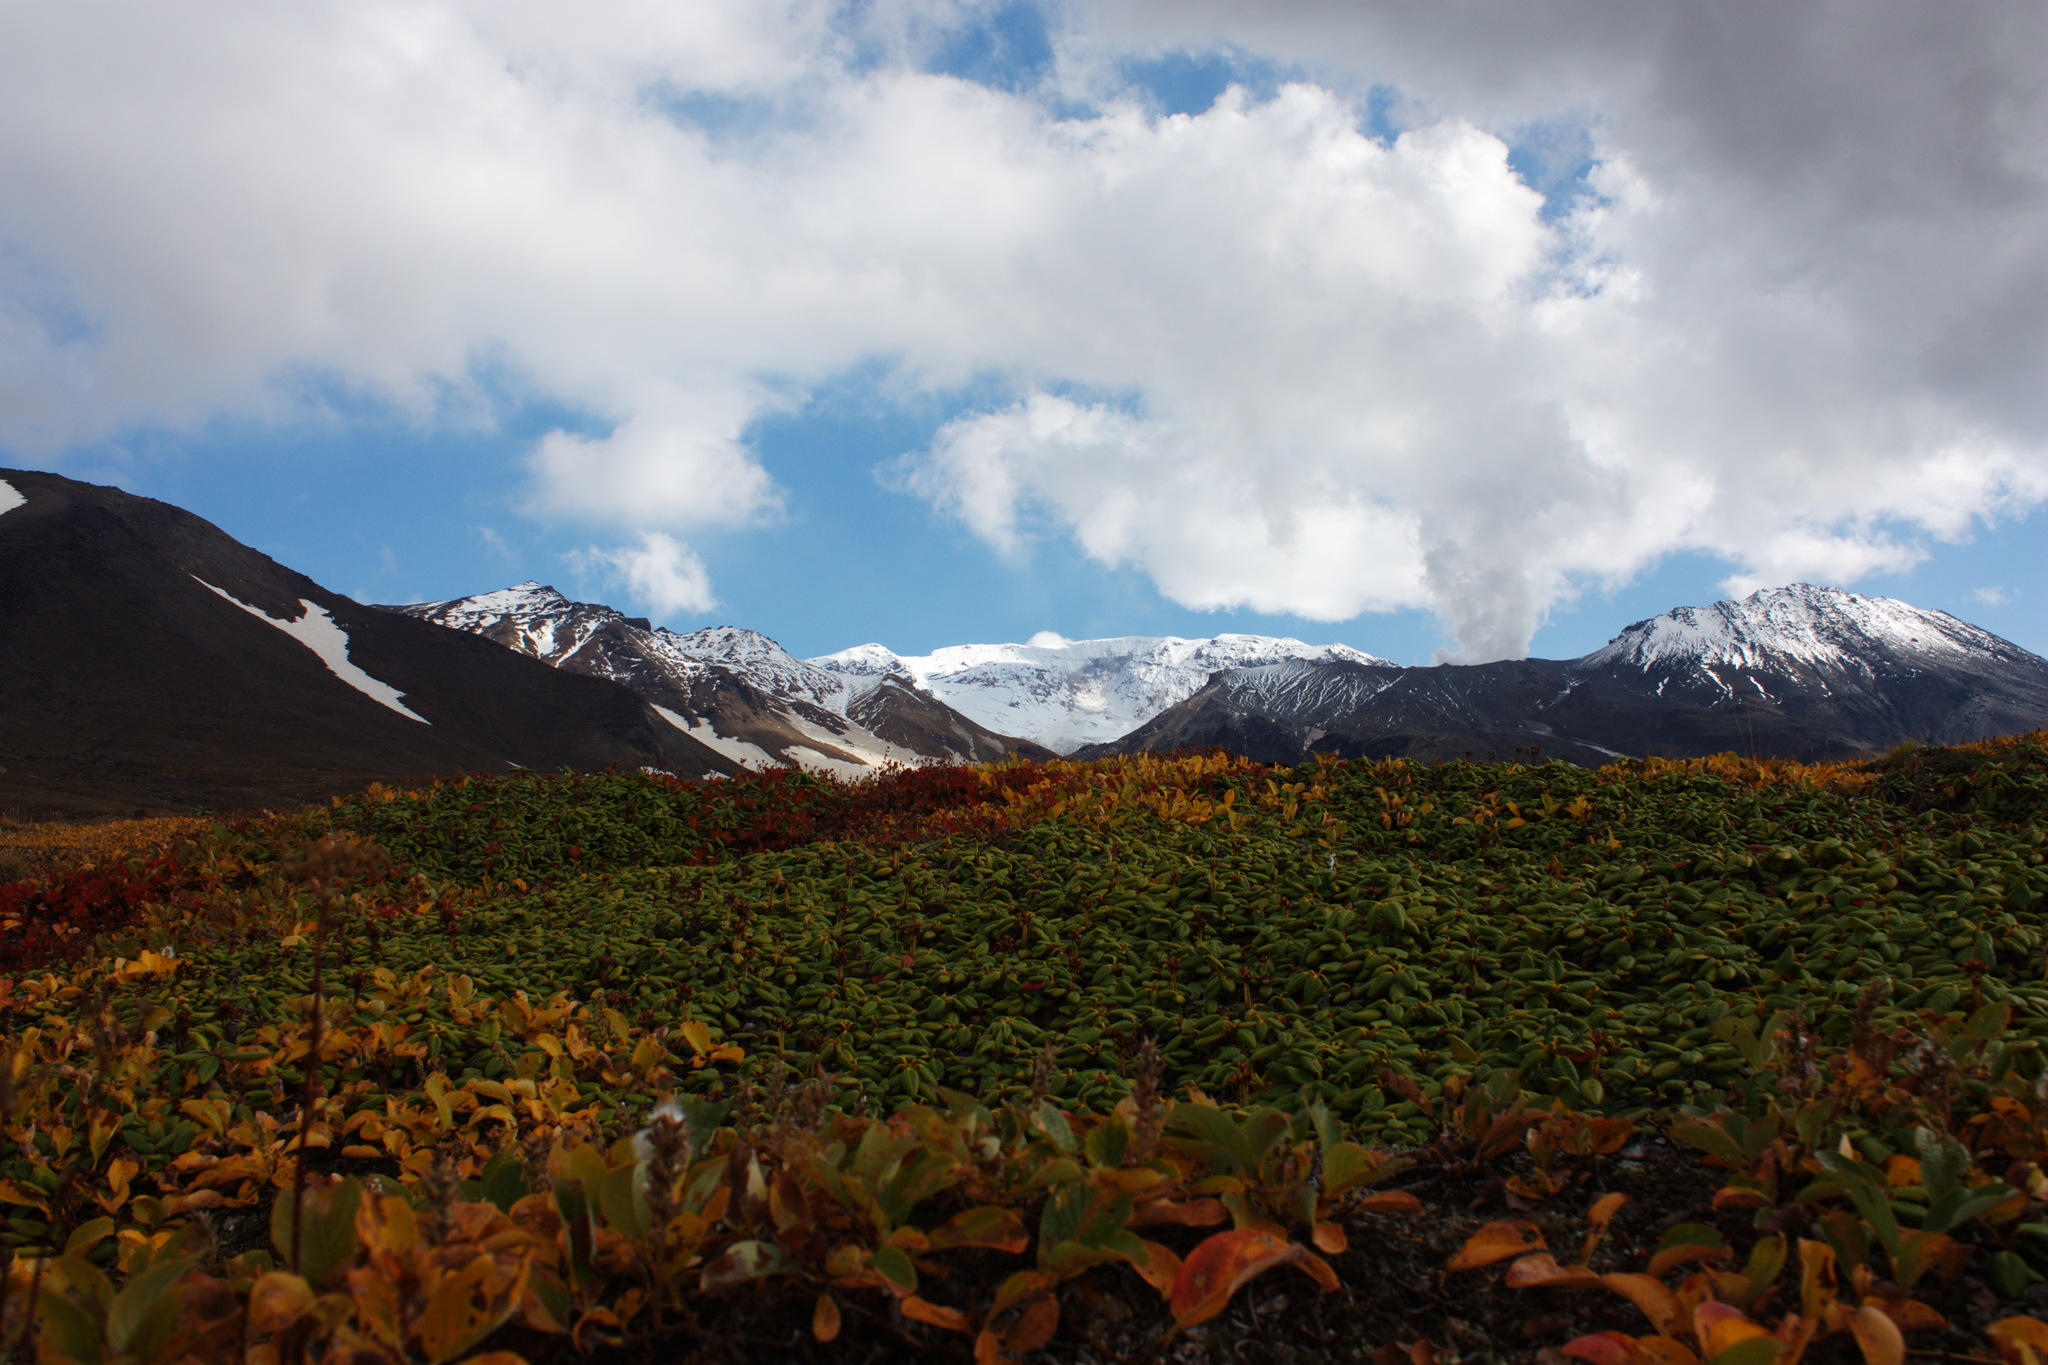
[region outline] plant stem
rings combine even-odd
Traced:
[[[303,1079],[298,1140],[298,1159],[294,1171],[291,1246],[291,1265],[295,1273],[301,1273],[304,1205],[307,1170],[307,1150],[316,1091],[323,1019],[322,969],[328,916],[328,898],[325,885],[318,888],[319,912],[315,936],[308,1051]]]

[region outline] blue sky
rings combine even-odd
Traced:
[[[55,470],[179,503],[332,588],[375,602],[455,597],[531,577],[683,627],[741,623],[808,655],[874,639],[906,653],[975,640],[1239,631],[1344,641],[1400,661],[1584,653],[1633,620],[1751,583],[1820,580],[1946,610],[2048,654],[2045,417],[2028,381],[2040,324],[1998,301],[2031,286],[2027,253],[1959,249],[1960,241],[2037,243],[2044,219],[1952,187],[1936,211],[1850,174],[1786,176],[1784,156],[1914,165],[1911,118],[1833,142],[1800,124],[1802,69],[1757,78],[1751,100],[1782,99],[1786,147],[1743,142],[1751,109],[1714,102],[1667,69],[1668,103],[1634,77],[1674,60],[1664,34],[1610,29],[1588,8],[1576,35],[1411,31],[1337,16],[1203,26],[1148,6],[848,6],[820,26],[726,6],[687,34],[498,29],[469,9],[417,98],[480,109],[532,97],[530,133],[413,134],[423,115],[384,87],[342,93],[346,117],[291,107],[289,81],[329,79],[328,48],[386,41],[334,16],[264,36],[276,93],[224,95],[214,50],[166,53],[127,111],[193,141],[276,108],[291,137],[190,161],[175,200],[123,145],[137,125],[89,120],[24,181],[40,197],[0,220],[0,463]],[[1844,74],[1912,111],[1915,91],[1879,88],[1912,47],[1890,31],[1842,36]],[[699,578],[636,579],[616,568],[652,535],[674,538]],[[49,80],[11,98],[55,118],[72,97],[59,59]],[[1848,214],[1902,224],[1867,250],[1838,234]],[[305,169],[321,159],[371,168],[347,192]],[[455,204],[424,182],[476,170],[478,190]],[[236,199],[239,213],[179,221],[194,199]],[[70,52],[57,20],[12,45]],[[1502,44],[1528,59],[1512,90],[1495,78]],[[1960,374],[1951,360],[1962,338],[1991,360]],[[1608,52],[1611,81],[1585,75],[1592,50]],[[411,158],[435,174],[376,177]]]
[[[1418,608],[1368,614],[1338,624],[1243,610],[1193,611],[1164,599],[1141,573],[1094,565],[1057,539],[1036,546],[1022,561],[1006,559],[911,496],[888,489],[876,469],[925,443],[958,406],[903,404],[858,375],[765,425],[755,438],[766,464],[795,492],[785,520],[771,527],[730,532],[707,547],[724,606],[666,619],[673,628],[732,623],[760,629],[804,657],[874,640],[907,654],[965,641],[1020,640],[1047,628],[1065,635],[1258,633],[1346,643],[1406,663],[1428,663],[1448,639],[1436,617]],[[465,595],[533,577],[575,594],[639,609],[569,559],[588,537],[526,517],[504,493],[503,475],[538,435],[568,415],[542,411],[507,414],[494,429],[450,432],[373,414],[332,422],[216,429],[199,437],[162,433],[74,454],[73,476],[103,480],[193,509],[265,553],[363,601],[399,602]],[[1849,586],[1948,611],[2048,656],[2048,522],[2039,514],[1981,530],[1967,543],[1935,546],[1923,564]],[[1610,593],[1594,588],[1554,613],[1531,647],[1537,657],[1571,657],[1596,647],[1629,623],[1674,607],[1719,600],[1728,562],[1681,552]]]

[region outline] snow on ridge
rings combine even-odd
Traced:
[[[868,643],[809,660],[811,664],[847,677],[880,679],[892,674],[909,677],[912,672],[904,660],[881,644]]]
[[[802,701],[843,714],[849,704],[869,688],[813,661],[799,660],[770,637],[743,627],[717,626],[681,634],[664,629],[654,632],[667,649],[700,662],[721,664],[741,672],[765,689],[786,699]]]
[[[1346,645],[1312,646],[1296,639],[1234,634],[1205,638],[1130,636],[1075,641],[1044,631],[1025,644],[973,644],[942,647],[925,656],[900,656],[877,644],[864,645],[808,661],[851,679],[873,680],[894,671],[992,731],[1025,737],[1062,752],[1119,738],[1201,688],[1215,672],[1283,663],[1343,661],[1385,666],[1387,662]]]
[[[282,621],[194,575],[194,580],[229,602],[279,630],[312,652],[342,681],[376,702],[415,721],[431,724],[406,706],[397,690],[368,674],[349,658],[347,634],[324,608],[300,598],[301,615],[295,619]]]
[[[1759,590],[1739,601],[1722,601],[1703,608],[1682,607],[1629,626],[1606,645],[1576,661],[1585,666],[1619,663],[1646,669],[1678,665],[1710,670],[1718,666],[1751,669],[1794,667],[1869,669],[1871,657],[1887,653],[2010,653],[2013,646],[1944,612],[1920,609],[1895,599],[1863,596],[1830,587],[1796,584],[1781,588]]]
[[[0,480],[0,515],[26,504],[26,497],[4,480]]]

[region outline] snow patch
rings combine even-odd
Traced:
[[[314,653],[339,679],[379,704],[423,724],[432,724],[405,706],[400,692],[368,674],[350,660],[348,653],[349,637],[325,609],[304,599],[300,599],[301,615],[293,620],[281,621],[194,575],[194,580],[229,602],[281,631]]]
[[[678,730],[751,771],[762,771],[785,766],[768,752],[753,744],[719,735],[709,722],[694,722],[667,707],[655,703],[652,707]]]
[[[819,754],[815,767],[849,778],[866,776],[876,769],[892,763],[908,766],[921,766],[938,761],[888,742],[862,727],[853,726],[844,734],[835,734],[800,717],[792,715],[786,719],[798,732],[815,741],[852,754],[862,762],[857,766]]]
[[[5,481],[0,479],[0,515],[25,504],[25,496]]]

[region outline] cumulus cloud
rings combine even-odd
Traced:
[[[667,393],[641,401],[607,435],[596,437],[558,430],[541,438],[528,462],[535,483],[529,509],[542,516],[561,514],[601,521],[679,525],[741,524],[770,514],[779,508],[779,497],[766,471],[751,457],[742,440],[742,427],[761,405],[757,396],[738,384],[699,394]]]
[[[610,548],[589,547],[568,557],[579,572],[592,573],[625,590],[632,599],[660,615],[706,612],[717,605],[707,568],[695,552],[663,532],[643,532],[637,544]]]
[[[591,418],[540,439],[517,474],[534,514],[613,528],[625,548],[592,552],[650,602],[709,602],[704,566],[674,536],[773,518],[782,495],[746,444],[751,423],[816,382],[881,356],[913,387],[992,383],[1009,395],[950,423],[894,477],[1012,556],[1047,536],[1147,574],[1177,602],[1340,618],[1421,605],[1446,619],[1466,660],[1518,654],[1553,603],[1684,549],[1725,556],[1732,586],[1890,570],[2048,495],[2048,11],[2021,2],[1952,8],[1686,0],[1666,6],[1112,1],[1058,12],[1048,59],[1002,89],[926,69],[981,6],[724,1],[584,6],[441,2],[0,9],[0,443],[45,452],[139,425],[195,426],[220,413],[286,414],[305,374],[332,375],[436,421],[489,411],[488,373]],[[1297,78],[1168,118],[1124,78],[1130,59],[1178,51],[1243,53]]]

